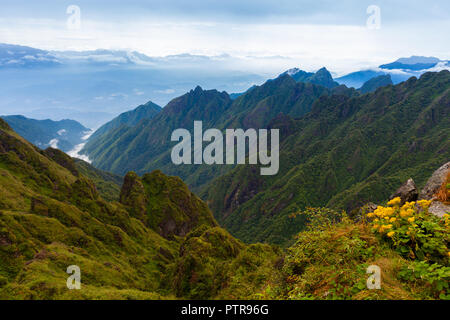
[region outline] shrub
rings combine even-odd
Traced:
[[[448,262],[450,253],[448,248],[449,236],[449,217],[447,214],[442,220],[427,211],[432,201],[424,200],[420,200],[416,202],[407,202],[400,208],[400,198],[398,197],[388,202],[388,207],[379,206],[374,212],[367,213],[367,217],[373,219],[370,223],[374,232],[375,232],[394,247],[399,253],[406,257],[433,262]]]
[[[399,272],[399,276],[402,280],[415,283],[420,285],[421,284],[427,287],[428,294],[433,295],[437,298],[450,300],[450,295],[448,291],[450,279],[450,267],[443,266],[436,263],[430,264],[424,261],[414,261]]]

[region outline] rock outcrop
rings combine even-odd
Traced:
[[[448,162],[435,171],[419,194],[419,199],[431,200],[435,196],[439,189],[442,185],[446,178],[448,173],[450,170],[450,162]]]
[[[157,170],[140,177],[132,171],[126,175],[120,196],[120,201],[123,205],[127,206],[132,215],[142,221],[149,227],[167,239],[172,239],[176,236],[184,236],[193,229],[200,225],[204,224],[210,227],[216,227],[217,223],[207,205],[191,192],[181,179],[164,175],[161,171]]]
[[[394,198],[399,197],[401,198],[401,205],[402,205],[406,202],[416,201],[418,197],[418,190],[413,180],[413,179],[410,178],[398,189],[390,196],[390,200]]]
[[[132,217],[136,218],[140,220],[146,225],[148,221],[147,210],[148,203],[149,201],[147,195],[146,195],[144,186],[139,176],[134,172],[129,172],[124,178],[123,186],[122,187],[119,198],[121,203],[129,207],[129,211]]]
[[[442,218],[444,214],[449,213],[450,213],[450,206],[438,201],[433,201],[430,206],[428,210],[428,212],[433,214],[441,218]]]

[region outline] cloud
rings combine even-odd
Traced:
[[[354,70],[362,66],[370,67],[411,54],[438,56],[445,59],[449,59],[450,43],[444,40],[450,27],[450,1],[432,0],[425,2],[416,0],[391,1],[380,0],[375,3],[381,7],[381,30],[370,30],[366,29],[367,7],[374,1],[288,0],[273,1],[269,0],[213,0],[209,1],[199,0],[184,1],[164,0],[145,1],[141,0],[97,2],[82,0],[76,1],[81,9],[82,26],[80,30],[68,30],[66,26],[67,15],[63,4],[55,5],[54,1],[44,0],[36,4],[27,2],[27,11],[22,10],[23,0],[2,3],[2,11],[7,18],[0,19],[0,42],[18,43],[51,50],[94,50],[99,48],[116,49],[125,49],[121,54],[113,55],[92,52],[92,55],[79,55],[72,53],[74,57],[94,62],[120,64],[131,62],[143,65],[154,65],[155,61],[133,51],[139,51],[151,57],[174,55],[188,53],[193,56],[177,56],[173,58],[186,61],[195,56],[223,57],[225,63],[228,55],[247,59],[248,64],[264,68],[263,57],[277,57],[268,59],[267,67],[295,67],[315,69],[325,65],[339,73]]]
[[[58,147],[58,141],[59,143],[58,139],[53,139],[49,141],[50,148],[51,147],[55,149],[59,148]]]
[[[156,93],[168,94],[172,94],[176,91],[173,89],[165,89],[163,90],[155,90]]]
[[[440,61],[440,62],[436,64],[437,65],[431,68],[426,70],[426,71],[431,72],[438,72],[444,70],[449,70],[450,72],[450,61]]]
[[[144,95],[145,93],[145,92],[138,89],[133,89],[134,94],[140,96],[140,95]]]

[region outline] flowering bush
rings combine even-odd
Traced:
[[[387,207],[379,206],[374,212],[370,212],[366,215],[370,220],[373,231],[380,235],[382,238],[392,244],[395,249],[405,256],[415,259],[441,262],[448,261],[450,254],[448,247],[450,226],[450,217],[447,213],[442,220],[427,211],[432,201],[424,200],[420,200],[416,202],[407,202],[401,207],[401,199],[397,197],[388,202]]]

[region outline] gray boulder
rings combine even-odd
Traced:
[[[444,214],[449,213],[450,213],[450,206],[438,201],[433,201],[430,206],[428,210],[428,212],[433,214],[441,218],[442,218]]]
[[[438,191],[442,184],[445,180],[448,173],[450,169],[450,162],[448,162],[435,171],[419,194],[419,199],[431,200]]]
[[[410,178],[395,192],[390,196],[389,200],[394,199],[392,198],[400,197],[401,199],[401,204],[399,205],[403,205],[406,202],[416,201],[418,198],[418,191],[416,186],[412,178]]]

